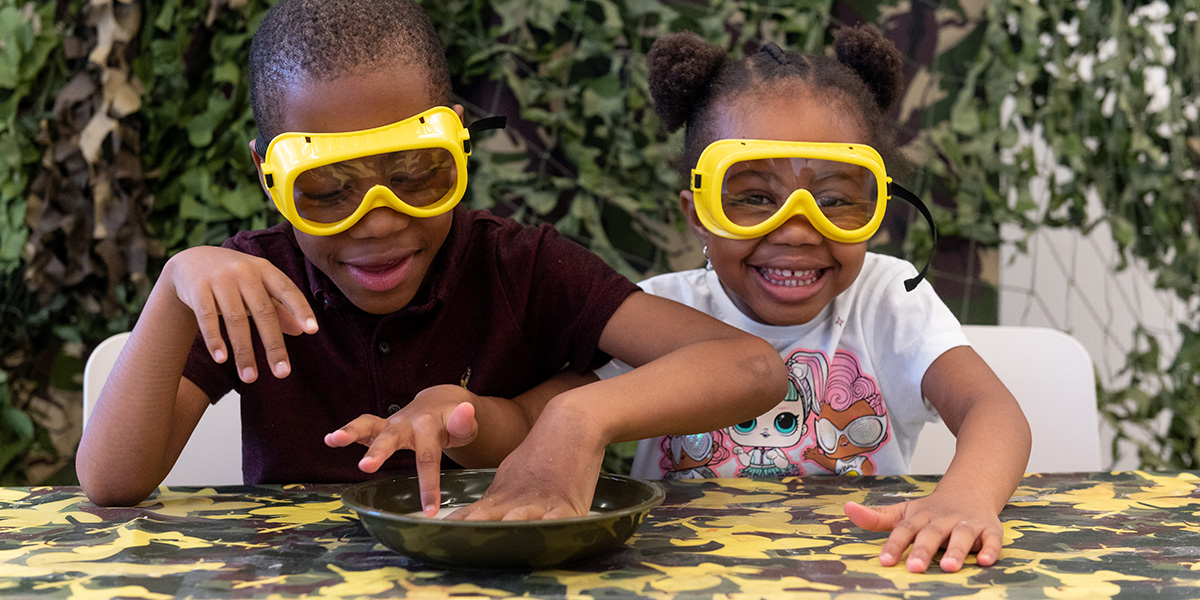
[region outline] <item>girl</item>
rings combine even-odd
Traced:
[[[886,112],[899,94],[901,63],[897,49],[871,26],[843,29],[835,39],[836,58],[786,52],[771,44],[746,59],[727,61],[725,51],[686,32],[659,39],[648,54],[651,90],[658,113],[669,131],[686,127],[682,165],[688,188],[679,197],[689,226],[704,245],[708,268],[657,276],[640,284],[646,290],[687,304],[770,341],[787,362],[790,384],[787,397],[762,417],[726,428],[719,437],[727,452],[712,449],[706,468],[720,477],[819,474],[903,474],[923,423],[941,417],[958,438],[955,460],[931,496],[875,509],[850,502],[845,506],[846,516],[863,529],[893,531],[879,553],[883,565],[895,565],[909,545],[908,570],[923,572],[940,546],[946,547],[940,568],[957,572],[970,551],[984,567],[997,561],[1003,535],[998,515],[1023,475],[1030,451],[1030,429],[1016,401],[967,342],[959,324],[928,283],[906,261],[867,252],[866,241],[877,230],[889,196],[916,200],[889,180],[880,153],[896,166]],[[641,441],[632,474],[646,478],[671,477],[662,439]],[[613,364],[600,374],[607,377],[622,368]]]

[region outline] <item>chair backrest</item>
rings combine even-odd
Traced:
[[[242,484],[240,399],[236,392],[230,392],[218,402],[208,407],[173,468],[163,481],[163,485],[227,485]],[[86,361],[83,382],[83,422],[85,427],[104,384],[130,334],[126,332],[114,335],[100,343]]]
[[[1044,327],[976,326],[963,327],[973,347],[1014,395],[1026,416],[1032,432],[1032,452],[1026,472],[1076,472],[1101,470],[1102,462],[1094,366],[1086,350],[1078,340],[1061,331]],[[948,466],[955,450],[955,439],[942,422],[926,424],[919,438],[910,466],[912,474],[942,474]]]

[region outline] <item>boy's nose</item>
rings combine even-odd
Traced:
[[[363,238],[384,237],[407,228],[414,217],[398,211],[389,207],[384,206],[374,208],[368,212],[348,230],[352,237]]]
[[[774,230],[767,234],[767,242],[785,245],[815,245],[821,243],[824,239],[822,234],[816,230],[806,216],[799,214],[795,214]]]

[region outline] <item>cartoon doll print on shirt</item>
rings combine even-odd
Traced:
[[[797,445],[808,430],[808,418],[818,407],[818,392],[824,383],[827,367],[823,354],[796,351],[787,360],[789,387],[785,399],[773,409],[755,419],[740,423],[725,430],[733,442],[732,452],[742,466],[736,474],[740,477],[758,477],[773,478],[804,474],[804,469],[791,461],[786,449]]]
[[[721,463],[728,458],[728,452],[723,443],[724,434],[720,431],[695,434],[671,436],[664,436],[659,444],[664,456],[659,465],[664,471],[664,479],[698,479],[715,478],[719,476],[707,465]]]
[[[882,396],[874,379],[862,373],[857,359],[853,354],[837,351],[830,369],[829,379],[814,427],[817,446],[804,450],[804,458],[814,462],[836,475],[869,475],[875,473],[875,464],[867,456],[887,439],[888,422]]]

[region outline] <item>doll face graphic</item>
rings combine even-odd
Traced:
[[[708,464],[713,456],[715,444],[711,433],[676,436],[672,436],[670,442],[670,454],[675,470],[681,471],[696,468]]]
[[[802,420],[802,403],[785,401],[766,413],[757,418],[734,425],[726,430],[737,444],[748,447],[770,447],[783,448],[795,445],[808,428]]]
[[[868,402],[864,400],[858,400],[842,411],[827,410],[816,422],[815,426],[818,445],[827,457],[838,459],[857,455],[875,448],[887,437],[887,422],[885,417],[877,415]]]

